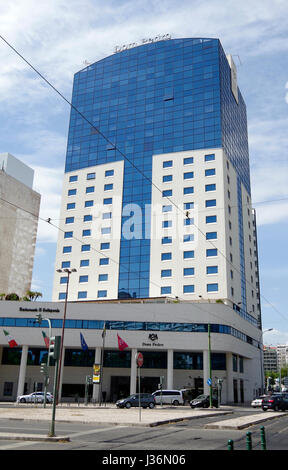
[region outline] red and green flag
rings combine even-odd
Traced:
[[[15,339],[11,336],[9,332],[5,330],[3,330],[3,332],[8,342],[10,348],[17,347],[18,345]]]
[[[46,347],[49,348],[49,338],[43,330],[42,333]]]

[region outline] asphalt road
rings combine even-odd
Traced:
[[[247,441],[246,432],[251,432],[253,450],[261,450],[260,425],[255,425],[243,430],[233,430],[205,429],[205,425],[220,418],[208,417],[162,425],[157,427],[120,426],[95,424],[71,423],[60,422],[56,424],[57,436],[70,434],[70,442],[53,442],[0,440],[0,450],[89,450],[98,451],[99,455],[98,464],[118,464],[123,462],[103,462],[104,458],[113,458],[118,453],[137,456],[140,465],[147,468],[170,462],[163,462],[161,455],[156,462],[155,450],[166,455],[176,452],[173,458],[171,456],[171,464],[191,465],[191,451],[226,451],[228,440],[234,440],[234,450],[246,450]],[[288,413],[280,413],[278,418],[265,422],[266,450],[288,450]],[[49,426],[48,422],[0,419],[0,432],[31,433],[46,436]],[[255,414],[255,410],[239,410],[234,411],[234,416],[241,416],[251,413]],[[127,467],[132,468],[137,464],[131,460]],[[183,451],[183,462],[179,462],[180,451]],[[229,415],[220,419],[232,419]],[[151,460],[147,460],[149,455]]]

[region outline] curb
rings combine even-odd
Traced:
[[[68,436],[55,436],[51,437],[47,436],[42,436],[29,434],[14,434],[0,433],[0,440],[16,440],[35,441],[66,442],[70,442],[70,437]]]

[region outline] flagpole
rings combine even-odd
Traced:
[[[102,398],[102,387],[103,379],[104,373],[103,375],[104,365],[104,350],[105,346],[106,328],[106,323],[104,320],[104,326],[102,334],[102,345],[101,354],[101,358],[100,365],[101,363],[100,372],[100,378],[99,397],[99,406],[101,406]]]

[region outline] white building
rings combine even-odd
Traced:
[[[33,190],[33,185],[34,171],[29,167],[8,153],[0,154],[0,210],[1,214],[0,231],[0,293],[6,294],[15,293],[21,298],[31,287],[32,274],[40,204],[40,195]]]
[[[73,402],[77,395],[83,400],[86,376],[93,375],[93,364],[102,364],[101,355],[105,349],[102,376],[102,392],[106,392],[106,400],[114,401],[121,396],[137,392],[137,370],[135,358],[137,352],[143,352],[144,363],[141,369],[141,392],[151,392],[157,390],[160,377],[164,377],[163,387],[170,389],[190,389],[194,395],[204,392],[209,393],[209,365],[208,322],[211,326],[211,344],[212,384],[216,390],[218,380],[222,378],[221,404],[249,402],[260,391],[263,378],[259,363],[261,352],[258,345],[262,335],[257,326],[252,325],[230,306],[211,302],[176,302],[169,299],[159,299],[85,302],[67,302],[63,363],[60,386],[60,400]],[[40,325],[35,321],[38,314],[51,321],[52,336],[61,335],[64,312],[64,302],[16,302],[2,301],[0,305],[0,325],[17,341],[18,347],[10,349],[6,337],[2,332],[0,338],[0,400],[15,400],[17,395],[43,389],[43,376],[40,372],[40,364],[47,361],[47,353],[42,332],[49,333],[47,320]],[[94,385],[90,393],[94,400],[99,400],[99,385]],[[54,367],[50,367],[50,381],[49,390],[53,391]],[[82,333],[89,351],[81,350],[80,333]],[[126,349],[119,351],[118,336],[126,343]],[[106,332],[103,339],[104,323]]]

